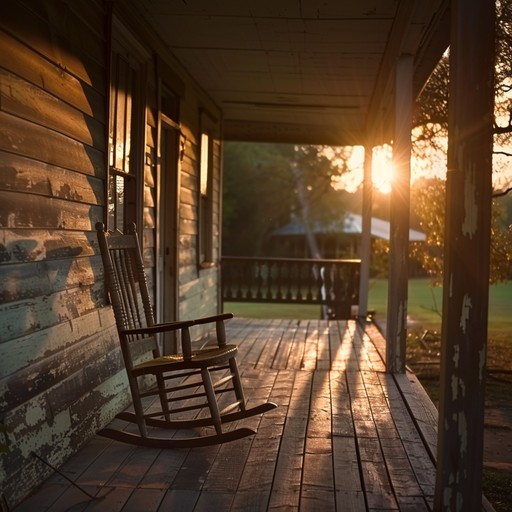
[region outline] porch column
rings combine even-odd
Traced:
[[[436,511],[481,511],[484,410],[484,388],[486,360],[492,187],[492,135],[494,88],[494,2],[477,0],[451,0],[450,90],[446,228],[445,232],[440,401],[437,458],[437,473],[434,506]]]
[[[371,254],[371,228],[372,206],[372,156],[373,148],[368,145],[365,146],[364,167],[363,190],[362,217],[362,227],[360,257],[361,261],[360,270],[360,277],[359,300],[358,316],[363,319],[367,316],[368,308],[368,298]]]
[[[394,171],[390,201],[390,254],[388,292],[387,329],[386,338],[387,342],[386,359],[387,371],[391,373],[401,373],[405,371],[405,362],[407,327],[409,229],[410,195],[410,172],[411,138],[413,100],[412,89],[413,57],[409,55],[403,55],[398,60],[396,70],[395,97],[395,128],[392,161]]]

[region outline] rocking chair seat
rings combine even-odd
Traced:
[[[132,372],[135,375],[155,374],[155,371],[164,372],[207,367],[224,363],[236,355],[238,349],[236,345],[229,344],[222,347],[209,348],[198,350],[192,350],[190,359],[187,361],[181,353],[163,356],[149,360],[134,366]]]

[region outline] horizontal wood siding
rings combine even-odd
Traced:
[[[2,456],[0,470],[3,494],[12,506],[51,472],[33,453],[58,466],[78,450],[129,398],[111,311],[105,304],[102,267],[94,230],[95,223],[104,220],[106,169],[106,62],[105,15],[101,1],[81,0],[73,2],[13,0],[2,4],[0,15],[0,265],[0,400],[1,420],[7,427],[8,453]]]
[[[129,403],[130,399],[112,312],[104,293],[104,275],[94,225],[105,218],[107,178],[107,133],[108,47],[106,3],[101,0],[14,0],[0,4],[0,316],[0,422],[9,429],[0,439],[7,441],[9,451],[0,459],[1,490],[12,507],[52,472],[33,453],[58,467]],[[197,258],[200,110],[206,108],[220,118],[220,113],[179,64],[142,24],[138,13],[120,12],[113,8],[127,31],[147,52],[143,95],[146,122],[140,133],[144,140],[135,141],[144,153],[141,159],[138,220],[149,281],[153,287],[158,283],[157,260],[159,217],[158,204],[159,106],[155,53],[167,66],[179,87],[175,92],[180,96],[180,130],[186,142],[181,163],[179,235],[179,313],[181,318],[205,316],[218,312],[219,244],[214,241],[214,255],[217,265],[209,269],[198,269]],[[215,145],[214,185],[214,234],[220,230],[220,140]],[[163,199],[161,208],[177,208]]]

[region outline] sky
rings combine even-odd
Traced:
[[[422,177],[446,179],[446,151],[429,149],[427,158],[417,158],[413,156],[411,160],[411,183]],[[392,154],[392,148],[388,145],[374,147],[373,154],[372,179],[374,187],[383,193],[391,192],[393,173],[391,162]],[[348,162],[349,172],[341,177],[335,187],[344,189],[350,192],[355,192],[362,182],[363,176],[364,147],[360,146],[354,146]],[[504,190],[512,185],[512,159],[496,153],[493,158],[493,186],[495,190]],[[512,147],[502,148],[512,154]]]

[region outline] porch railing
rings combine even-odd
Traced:
[[[317,304],[321,306],[321,318],[347,319],[354,316],[354,306],[358,306],[359,292],[360,260],[352,259],[299,259],[256,257],[238,257],[224,256],[222,260],[222,302],[232,301],[238,302],[280,303],[299,304]]]

